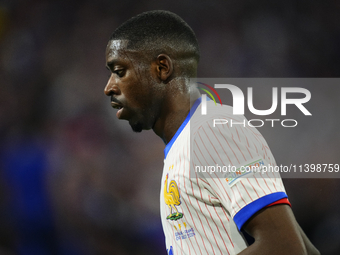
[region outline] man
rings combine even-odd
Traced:
[[[106,51],[106,66],[112,73],[105,88],[105,94],[111,97],[111,107],[118,109],[117,118],[127,120],[135,132],[151,129],[166,143],[161,195],[161,215],[168,254],[300,254],[319,254],[310,242],[296,222],[280,178],[274,175],[269,178],[238,178],[235,182],[230,179],[198,174],[192,170],[199,165],[210,164],[248,166],[251,160],[259,160],[275,166],[275,161],[263,138],[256,129],[250,130],[225,128],[212,132],[210,121],[199,116],[200,102],[200,94],[196,88],[191,85],[190,78],[196,77],[199,54],[198,44],[194,32],[181,18],[172,13],[164,11],[150,11],[132,18],[116,29],[109,41]],[[256,240],[248,248],[241,231],[246,231]],[[230,109],[225,105],[218,114],[231,117]],[[191,144],[190,135],[193,140]],[[233,138],[238,135],[238,139]]]

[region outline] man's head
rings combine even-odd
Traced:
[[[199,58],[199,52],[197,40],[193,31],[180,17],[172,13],[165,11],[150,11],[139,15],[130,19],[115,30],[110,39],[106,51],[106,62],[108,68],[112,73],[108,82],[105,88],[105,94],[111,96],[112,106],[119,109],[117,113],[118,118],[128,120],[134,131],[139,132],[143,129],[149,129],[153,128],[157,120],[161,118],[165,111],[164,101],[165,103],[169,95],[176,93],[176,87],[168,85],[178,78],[186,78],[195,77]]]
[[[184,20],[177,15],[171,12],[157,10],[159,11],[153,11],[145,12],[130,19],[117,28],[111,36],[110,41],[117,40],[124,40],[128,41],[127,48],[132,50],[136,50],[145,53],[146,61],[152,61],[160,54],[166,54],[171,57],[174,62],[176,76],[187,77],[196,77],[197,66],[199,59],[199,49],[196,37],[193,31]]]

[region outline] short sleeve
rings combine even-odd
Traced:
[[[207,189],[215,195],[219,200],[221,204],[233,218],[239,230],[241,229],[245,222],[261,209],[275,202],[288,197],[287,196],[279,173],[272,171],[263,171],[266,169],[274,169],[276,162],[266,142],[257,129],[240,125],[232,127],[228,125],[213,127],[212,122],[207,121],[202,123],[193,135],[191,140],[192,152],[192,163],[196,176],[203,179]]]

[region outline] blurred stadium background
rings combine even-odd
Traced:
[[[197,35],[201,49],[200,77],[340,77],[340,2],[335,0],[289,1],[230,1],[174,0],[170,1],[134,0],[117,1],[113,0],[82,1],[50,0],[1,0],[0,5],[0,236],[0,254],[39,255],[55,254],[59,255],[154,254],[166,254],[159,215],[159,193],[164,144],[151,131],[134,135],[126,122],[118,122],[103,91],[109,74],[105,67],[105,49],[109,36],[117,26],[132,16],[147,10],[164,9],[177,13],[192,26]],[[304,230],[323,255],[340,254],[340,180],[324,179],[286,179],[285,183],[296,217]],[[337,130],[340,120],[335,114],[333,123],[325,123],[327,132],[322,132],[323,147],[313,146],[306,152],[306,162],[312,161],[339,160],[339,135]],[[340,87],[326,93],[320,85],[319,91],[326,95],[320,102],[320,108],[325,106],[331,107],[329,97],[336,103],[339,99]],[[307,130],[303,135],[313,141],[316,137],[315,129]],[[269,134],[268,143],[273,145],[277,139],[288,139]],[[280,148],[281,152],[291,152],[292,146]],[[280,163],[284,164],[284,155],[280,155]]]

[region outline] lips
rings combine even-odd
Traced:
[[[114,108],[119,110],[123,108],[123,106],[121,104],[111,101],[111,106]]]
[[[123,104],[120,103],[116,98],[112,97],[111,100],[111,105],[114,109],[118,109],[117,113],[116,114],[117,118],[121,119],[120,118],[124,107]]]

